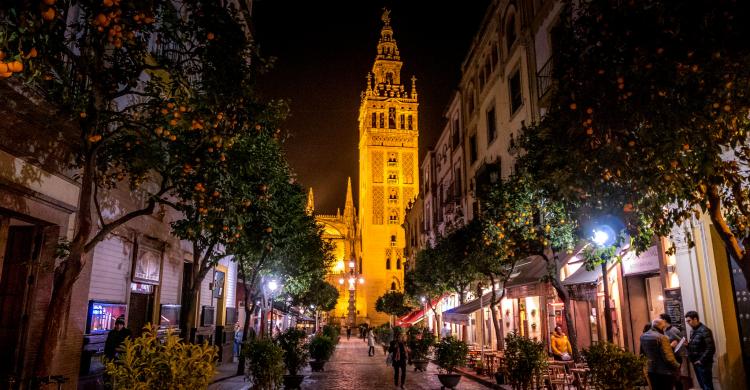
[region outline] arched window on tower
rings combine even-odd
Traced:
[[[399,258],[397,258],[396,265],[396,269],[400,270],[401,268],[401,259]]]
[[[385,80],[387,84],[393,84],[393,73],[391,72],[387,72],[385,76]]]
[[[394,291],[396,290],[396,284],[397,283],[393,282],[391,284],[391,290]]]
[[[363,272],[362,259],[360,256],[359,261],[359,273],[362,274]]]
[[[375,128],[376,126],[377,128],[377,114],[373,112],[371,115],[371,127]]]
[[[406,115],[402,114],[400,116],[400,122],[399,120],[400,125],[400,129],[405,129],[405,116]]]
[[[381,112],[379,116],[379,127],[381,128],[385,128],[385,118],[384,113]]]
[[[386,261],[386,269],[389,270],[391,269],[391,262],[390,258],[387,258]]]
[[[413,130],[413,120],[412,115],[409,115],[408,118],[408,130]]]

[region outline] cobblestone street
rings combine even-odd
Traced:
[[[367,346],[362,340],[353,338],[347,341],[344,336],[340,342],[333,357],[326,365],[325,372],[317,373],[311,373],[308,368],[305,372],[306,378],[302,386],[303,390],[346,390],[369,389],[394,389],[393,380],[393,370],[390,366],[386,366],[382,348],[378,349],[375,357],[367,357]],[[439,390],[441,386],[436,375],[438,371],[432,362],[425,373],[414,372],[412,366],[408,366],[406,383],[405,388],[412,390]],[[212,385],[208,389],[217,390],[230,390],[249,389],[249,384],[240,377],[235,377]],[[464,376],[457,388],[462,390],[483,389],[488,388]]]

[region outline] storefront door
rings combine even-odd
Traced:
[[[35,226],[8,226],[7,231],[7,242],[2,263],[2,274],[0,274],[0,352],[0,373],[16,373],[20,370],[19,363],[23,333],[23,319],[25,315],[25,303],[27,292],[27,281],[30,275],[30,265],[34,256],[34,244],[37,230]]]
[[[138,337],[141,335],[143,327],[151,321],[153,309],[153,293],[142,293],[133,291],[130,295],[130,301],[127,325],[132,332],[134,337]]]

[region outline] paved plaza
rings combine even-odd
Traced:
[[[367,357],[367,345],[360,339],[353,338],[349,341],[343,336],[333,357],[326,365],[325,372],[317,373],[310,373],[309,368],[303,373],[307,376],[302,386],[303,390],[346,390],[369,389],[394,389],[392,367],[386,366],[382,348],[379,348],[375,357]],[[414,372],[412,366],[408,367],[406,384],[404,388],[412,390],[439,390],[441,386],[436,375],[438,371],[432,362],[426,372]],[[234,377],[212,385],[208,388],[214,390],[228,390],[249,389],[250,385],[240,377]],[[457,388],[462,390],[483,389],[488,388],[472,380],[464,377]]]

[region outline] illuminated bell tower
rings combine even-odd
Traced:
[[[362,95],[359,116],[359,222],[362,243],[363,273],[366,280],[364,287],[367,316],[373,325],[388,322],[389,316],[375,311],[375,303],[378,297],[392,289],[403,292],[405,234],[402,225],[406,204],[418,194],[418,100],[415,77],[411,77],[411,86],[408,93],[401,79],[401,59],[390,22],[390,11],[385,9],[382,18],[383,25],[372,70],[367,76],[366,88]]]

